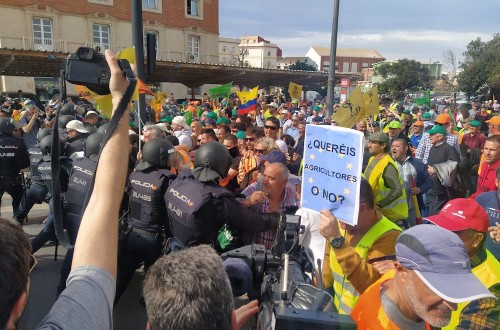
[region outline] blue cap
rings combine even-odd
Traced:
[[[270,163],[280,162],[281,163],[286,166],[287,165],[287,161],[286,157],[284,153],[280,151],[275,150],[270,152],[268,153],[270,154],[260,156],[260,159],[263,160],[267,161]]]

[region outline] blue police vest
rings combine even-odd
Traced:
[[[88,192],[91,187],[91,183],[97,166],[96,162],[88,158],[76,158],[73,162],[72,172],[68,184],[68,188],[66,194],[66,199],[65,210],[68,216],[82,217],[84,203]]]
[[[38,165],[42,158],[42,153],[39,147],[38,146],[34,146],[34,147],[28,149],[29,156],[30,160],[30,177],[32,181],[42,181],[40,174],[38,170]]]

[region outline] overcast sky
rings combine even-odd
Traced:
[[[459,59],[470,41],[479,37],[484,41],[491,40],[493,33],[500,33],[500,0],[418,0],[340,0],[338,36],[338,48],[373,48],[388,59],[409,58],[426,63],[438,61],[445,64],[443,53],[447,50],[452,49]],[[219,36],[238,38],[245,35],[258,35],[282,48],[284,57],[293,56],[304,56],[311,46],[330,47],[334,0],[252,0],[248,1],[232,0],[220,0]]]

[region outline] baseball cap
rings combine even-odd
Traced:
[[[389,136],[385,133],[380,131],[374,133],[367,137],[369,141],[374,141],[384,143],[387,145],[388,145],[390,141]]]
[[[323,118],[320,116],[316,116],[314,117],[313,117],[312,121],[315,122],[323,122]]]
[[[397,129],[401,128],[401,123],[399,121],[395,120],[392,121],[388,124],[388,128],[391,129],[391,128],[393,129]]]
[[[422,119],[425,120],[430,120],[431,118],[431,114],[427,112],[422,114]]]
[[[423,123],[425,122],[421,121],[418,120],[414,122],[414,126],[422,126],[425,124]]]
[[[470,261],[463,242],[455,233],[440,227],[426,224],[412,227],[402,232],[396,241],[396,258],[404,268],[413,270],[429,289],[444,300],[454,303],[460,303],[488,297],[496,298],[479,280],[471,271]]]
[[[451,119],[449,115],[445,113],[441,114],[439,114],[435,120],[435,123],[443,124],[447,124],[451,122]]]
[[[484,208],[475,201],[476,200],[462,198],[458,198],[449,201],[438,214],[425,218],[429,221],[441,227],[451,231],[459,231],[467,229],[472,229],[478,232],[484,233],[488,231],[489,222],[489,218]]]
[[[481,122],[477,121],[478,120],[474,120],[470,122],[470,125],[475,127],[479,127],[481,126]]]
[[[260,156],[260,159],[263,160],[270,162],[268,163],[273,163],[278,162],[284,164],[282,165],[287,165],[287,161],[286,157],[284,153],[280,151],[274,150],[275,151],[271,151],[269,154]]]
[[[267,105],[267,106],[276,108],[277,110],[278,108],[279,107],[277,103],[273,102],[272,102],[268,104]]]
[[[316,105],[313,107],[313,111],[321,111],[321,107],[317,105]]]
[[[246,137],[246,133],[243,131],[237,131],[237,133],[235,135],[237,139],[239,139],[244,140]]]
[[[490,123],[494,125],[500,126],[500,116],[495,116],[491,117],[488,121],[487,119],[486,123]]]
[[[91,111],[93,110],[89,111],[88,111],[85,116],[88,117],[88,116],[93,114],[94,115],[98,116],[98,113],[95,111]]]
[[[209,118],[204,121],[204,125],[207,125],[216,126],[217,124],[215,120],[211,118]]]
[[[182,126],[186,129],[188,129],[190,128],[188,124],[187,126],[186,119],[186,118],[182,116],[177,116],[172,119],[172,124],[177,124]]]
[[[77,120],[72,120],[66,124],[66,129],[72,129],[77,131],[81,133],[88,133],[89,131],[85,128],[83,123],[81,121]]]
[[[217,119],[216,124],[216,125],[223,124],[230,124],[231,122],[232,121],[228,118],[224,117],[221,117]]]
[[[435,126],[427,131],[430,135],[438,133],[439,134],[446,135],[446,133],[447,133],[445,128],[439,125],[435,125]]]

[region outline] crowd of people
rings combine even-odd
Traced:
[[[127,288],[136,270],[143,265],[146,273],[143,294],[150,329],[237,329],[258,312],[258,301],[252,301],[235,311],[231,284],[219,254],[252,243],[271,249],[281,215],[299,212],[305,135],[308,125],[338,125],[326,115],[324,100],[308,101],[261,95],[256,110],[246,114],[238,113],[238,98],[177,102],[171,94],[159,111],[147,108],[147,122],[137,127],[129,120],[136,115],[127,110],[115,129],[93,108],[82,104],[50,102],[43,111],[27,100],[22,109],[12,109],[10,100],[3,101],[0,117],[0,188],[12,196],[13,220],[0,219],[0,328],[12,329],[19,321],[30,291],[29,273],[36,270],[34,253],[49,241],[58,241],[67,247],[57,291],[58,299],[38,328],[47,329],[112,329],[113,308]],[[306,230],[324,247],[317,257],[324,261],[311,283],[318,283],[331,294],[337,312],[350,315],[360,329],[426,329],[430,327],[449,329],[498,329],[500,325],[500,223],[500,118],[497,103],[477,102],[459,112],[444,99],[429,106],[418,106],[409,98],[381,105],[379,115],[359,121],[352,129],[364,132],[363,178],[360,184],[358,225],[348,226],[328,211],[302,213],[304,222],[314,223]],[[35,203],[49,203],[49,213],[39,234],[30,242],[21,228]],[[115,112],[128,84],[110,51],[105,54],[112,73],[110,87]],[[55,206],[62,208],[64,230],[59,232]],[[58,158],[59,181],[52,177],[53,160]],[[59,134],[54,134],[53,126],[58,124]]]

